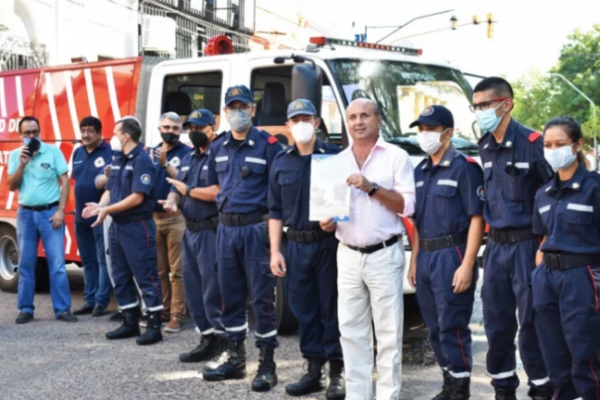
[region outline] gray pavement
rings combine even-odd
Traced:
[[[302,375],[303,361],[298,350],[298,339],[295,335],[280,338],[281,346],[276,352],[279,383],[273,391],[262,394],[250,392],[249,385],[257,367],[258,350],[249,343],[249,377],[244,380],[221,383],[204,382],[199,373],[202,364],[180,364],[177,359],[179,353],[190,349],[197,344],[198,334],[189,326],[178,334],[166,335],[162,343],[146,348],[138,347],[133,339],[109,343],[103,334],[119,325],[109,322],[107,317],[98,318],[82,317],[76,325],[54,321],[49,294],[36,294],[36,313],[34,322],[18,326],[13,324],[18,312],[16,308],[16,295],[0,292],[0,399],[15,400],[61,399],[118,400],[142,399],[146,400],[175,398],[180,399],[233,400],[258,399],[265,400],[290,398],[285,395],[284,386]],[[416,365],[412,362],[404,365],[402,399],[430,399],[439,389],[441,377],[436,365]],[[486,340],[481,323],[481,305],[478,299],[472,322],[475,371],[472,380],[472,399],[494,399],[485,371]],[[82,304],[81,273],[70,271],[74,309]],[[423,351],[413,347],[423,347],[423,341],[412,340],[404,351],[412,360],[415,352]],[[325,399],[324,393],[303,398],[306,399]],[[520,387],[520,399],[526,399],[526,387]],[[520,367],[521,382],[527,381]]]

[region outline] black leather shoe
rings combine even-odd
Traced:
[[[456,378],[452,377],[452,384],[450,400],[470,400],[470,377],[462,378]]]
[[[76,317],[69,311],[64,311],[63,313],[59,315],[57,319],[66,322],[73,323],[78,321],[77,317]]]
[[[326,398],[328,400],[344,400],[346,392],[345,391],[344,366],[343,360],[329,360],[329,374],[330,380],[328,388],[327,387]]]
[[[307,373],[302,376],[298,382],[287,385],[285,389],[287,394],[291,396],[301,396],[322,391],[326,389],[326,378],[324,374],[324,366],[325,360],[321,359],[308,359],[308,364]]]
[[[495,400],[517,400],[516,393],[516,388],[501,388],[495,387]]]
[[[552,400],[553,392],[553,390],[549,388],[539,387],[533,387],[528,391],[528,395],[531,399],[536,400]]]
[[[139,336],[140,334],[139,320],[140,316],[138,307],[131,309],[127,309],[122,312],[123,318],[123,322],[121,326],[117,329],[113,331],[106,333],[106,338],[110,340],[122,339],[134,337]]]
[[[236,342],[228,340],[227,347],[229,357],[222,363],[217,365],[209,366],[207,365],[203,373],[203,379],[207,381],[219,381],[235,379],[244,379],[246,376],[246,349],[245,340]]]
[[[94,309],[94,306],[88,305],[86,303],[86,305],[80,308],[75,310],[73,313],[74,315],[79,316],[83,315],[92,314]]]
[[[160,312],[152,312],[148,314],[147,327],[145,333],[136,339],[136,343],[141,346],[146,345],[150,345],[154,344],[163,340],[161,329],[162,327]]]
[[[24,324],[32,321],[34,318],[33,314],[32,314],[25,312],[20,312],[17,318],[16,319],[16,324]]]
[[[252,391],[259,392],[263,392],[268,391],[277,384],[276,365],[274,361],[274,348],[270,347],[265,347],[260,349],[259,362],[259,367],[252,384]]]
[[[452,385],[452,378],[449,372],[447,371],[443,371],[443,384],[441,392],[439,393],[433,398],[430,400],[450,400]]]
[[[92,315],[92,317],[99,317],[105,315],[107,312],[107,308],[106,306],[96,305],[93,310]]]
[[[219,349],[217,336],[213,334],[203,335],[200,342],[198,346],[191,351],[187,353],[180,354],[179,358],[180,362],[187,363],[192,363],[205,361],[210,360],[215,357]]]

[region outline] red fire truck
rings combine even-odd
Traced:
[[[195,108],[207,108],[216,115],[219,133],[228,130],[227,121],[219,118],[224,102],[224,89],[233,84],[245,84],[254,91],[257,109],[253,124],[271,133],[287,135],[289,143],[294,142],[285,125],[287,104],[294,98],[309,98],[315,103],[323,121],[318,133],[325,140],[347,146],[349,141],[344,110],[354,98],[366,96],[378,102],[384,117],[381,132],[384,138],[408,151],[415,164],[424,156],[416,141],[416,133],[408,127],[424,107],[433,104],[444,104],[454,111],[458,133],[453,140],[458,149],[471,154],[477,150],[475,142],[478,136],[472,115],[468,110],[471,88],[461,72],[448,64],[424,58],[421,50],[324,38],[313,38],[306,49],[229,54],[231,46],[226,37],[214,38],[205,58],[168,60],[151,58],[135,58],[4,72],[0,73],[0,287],[3,291],[16,291],[18,254],[16,235],[16,217],[18,206],[18,193],[8,191],[7,182],[9,152],[22,145],[16,126],[24,115],[35,115],[41,122],[41,140],[59,147],[67,160],[80,144],[79,119],[91,115],[99,117],[105,127],[105,139],[110,139],[113,123],[124,115],[135,115],[144,125],[144,144],[155,147],[161,140],[158,130],[159,116],[165,111],[173,111],[185,117]],[[67,263],[80,263],[74,231],[74,197],[72,192],[66,210],[65,249]],[[282,321],[286,321],[287,308],[284,282],[278,284],[277,308]],[[43,249],[40,245],[37,278],[40,287],[48,281]],[[409,237],[404,238],[405,248],[410,252],[410,221],[406,220]],[[403,289],[408,296],[415,292],[406,282]]]

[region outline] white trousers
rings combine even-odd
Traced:
[[[402,360],[403,306],[403,288],[404,247],[399,243],[371,254],[361,254],[340,243],[338,250],[338,314],[341,336],[341,343],[345,364],[346,400],[370,400],[374,399],[372,377],[374,360],[372,320],[374,324],[377,343],[377,400],[398,400],[401,389]]]

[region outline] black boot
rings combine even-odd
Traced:
[[[228,343],[225,337],[217,336],[217,341],[215,346],[216,348],[214,356],[205,364],[204,369],[215,369],[219,367],[223,363],[227,362],[229,356],[228,349]]]
[[[133,308],[122,311],[123,321],[121,326],[117,329],[113,331],[106,333],[106,338],[111,340],[129,338],[133,337],[140,336],[139,320],[140,316],[139,309],[137,308]]]
[[[501,388],[495,387],[495,400],[517,400],[516,393],[516,388]]]
[[[277,384],[276,365],[274,361],[274,347],[263,347],[265,348],[260,348],[259,365],[257,373],[252,384],[252,391],[259,392],[263,392],[268,391]]]
[[[162,326],[160,312],[151,312],[148,314],[148,318],[147,327],[145,333],[137,338],[136,343],[139,345],[149,345],[154,344],[163,340],[161,329]]]
[[[203,376],[204,380],[209,381],[220,381],[234,379],[244,379],[246,376],[246,351],[245,340],[235,342],[233,341],[228,341],[227,346],[229,355],[226,361],[218,365],[204,368]]]
[[[187,363],[191,363],[205,361],[212,359],[216,354],[218,350],[218,341],[217,336],[213,334],[207,335],[202,335],[201,340],[199,344],[196,348],[191,351],[187,353],[180,354],[179,358],[180,362]]]
[[[329,360],[329,376],[330,380],[328,388],[327,387],[326,398],[328,400],[344,400],[346,392],[345,391],[344,366],[343,360]]]
[[[447,371],[443,371],[443,382],[442,391],[433,398],[431,399],[434,400],[450,400],[452,391],[452,378],[449,372]]]
[[[533,387],[528,391],[528,395],[531,399],[536,400],[552,400],[553,392],[551,389],[547,388],[537,387]]]
[[[464,378],[452,378],[452,388],[451,393],[450,400],[469,400],[470,396],[470,377]]]
[[[313,358],[314,359],[308,359],[308,364],[307,373],[302,376],[298,382],[287,385],[285,389],[287,393],[292,396],[301,396],[322,391],[326,388],[326,378],[324,374],[324,366],[325,360]]]

